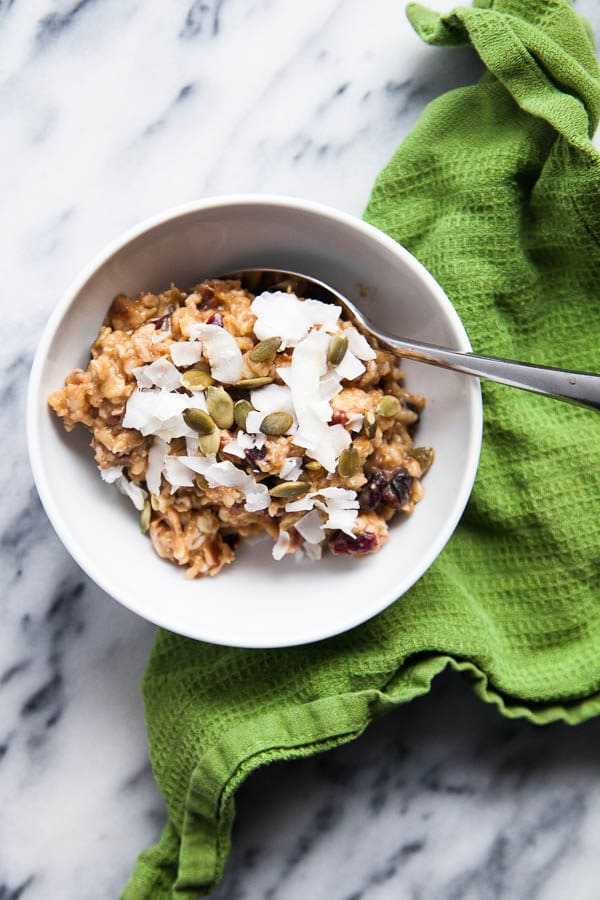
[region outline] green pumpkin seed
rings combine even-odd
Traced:
[[[278,411],[269,414],[263,419],[260,428],[261,432],[266,435],[273,436],[279,436],[285,434],[293,424],[293,419],[292,415],[284,411]]]
[[[365,433],[368,439],[373,439],[375,436],[377,428],[377,421],[375,413],[371,410],[370,410],[365,413],[364,418],[364,427]]]
[[[361,459],[359,451],[353,446],[342,451],[338,461],[337,471],[340,476],[346,478],[350,478],[356,474],[360,466]]]
[[[249,354],[250,360],[254,362],[261,362],[267,360],[275,354],[281,345],[282,341],[282,338],[278,336],[274,336],[263,340],[256,344]]]
[[[250,389],[258,388],[273,383],[274,379],[271,377],[263,376],[265,377],[259,377],[243,379],[235,383],[232,387]]]
[[[200,449],[205,456],[211,456],[216,454],[220,448],[220,433],[216,428],[212,433],[200,436],[198,441]]]
[[[234,404],[231,397],[224,388],[211,386],[207,390],[206,400],[208,412],[218,427],[223,428],[229,428],[233,425],[234,417]]]
[[[400,408],[400,404],[397,398],[390,395],[385,395],[379,402],[376,408],[376,414],[388,418],[395,417],[398,413]]]
[[[410,450],[410,455],[415,459],[416,459],[420,466],[422,475],[424,475],[429,469],[434,460],[434,450],[430,447],[417,447]]]
[[[140,514],[140,527],[143,534],[145,534],[149,531],[151,519],[151,515],[152,509],[150,501],[146,500],[144,504],[143,508]]]
[[[284,481],[272,488],[269,492],[272,497],[278,499],[288,499],[302,496],[310,490],[311,486],[310,482],[302,482]]]
[[[198,369],[190,369],[181,375],[180,380],[181,385],[188,390],[193,391],[204,391],[215,382],[209,373]]]
[[[311,459],[303,464],[303,466],[306,470],[313,471],[317,471],[323,468],[317,460]]]
[[[348,349],[348,337],[338,332],[332,336],[327,353],[327,362],[329,366],[334,367],[338,366],[342,361]]]
[[[248,415],[251,411],[255,411],[252,405],[248,400],[238,400],[234,405],[234,419],[237,426],[241,429],[245,431],[247,418]]]
[[[199,409],[189,408],[183,411],[183,418],[187,426],[196,432],[200,435],[208,435],[214,432],[215,428],[215,424],[212,418],[205,412]]]

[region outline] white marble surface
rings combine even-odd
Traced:
[[[450,87],[472,81],[481,69],[469,51],[428,49],[412,34],[398,0],[172,0],[0,0],[0,145],[2,349],[0,556],[3,582],[0,639],[0,900],[110,900],[117,897],[139,850],[156,839],[163,821],[163,807],[148,767],[139,684],[154,629],[119,607],[90,583],[66,555],[42,512],[31,483],[24,445],[23,412],[26,377],[38,335],[59,293],[88,259],[120,230],[169,205],[224,191],[276,191],[314,198],[360,214],[374,177],[430,98]],[[427,697],[394,714],[353,745],[322,757],[256,774],[241,792],[233,852],[223,882],[214,895],[221,900],[496,900],[596,899],[599,895],[600,723],[538,730],[522,722],[507,722],[473,698],[455,678],[447,678]],[[593,0],[578,4],[600,32],[600,9]]]

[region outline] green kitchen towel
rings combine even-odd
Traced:
[[[485,428],[481,464],[472,498],[456,533],[436,563],[408,593],[378,617],[347,634],[309,646],[268,651],[222,648],[159,632],[144,681],[150,752],[155,776],[167,802],[169,822],[158,845],[141,854],[123,900],[191,899],[210,891],[220,877],[228,851],[236,788],[256,767],[272,761],[306,756],[355,739],[374,718],[429,690],[433,677],[448,667],[460,672],[483,700],[495,704],[502,714],[542,724],[560,720],[576,724],[600,711],[600,420],[597,413],[492,384],[484,384]],[[589,141],[600,115],[600,79],[588,27],[565,0],[490,0],[440,17],[415,4],[407,10],[413,26],[430,44],[472,44],[488,69],[479,84],[451,92],[432,103],[376,182],[365,218],[403,243],[433,272],[456,306],[477,351],[591,371],[600,368],[600,157]]]

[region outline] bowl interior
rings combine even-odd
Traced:
[[[75,366],[86,367],[90,346],[114,294],[164,289],[172,281],[184,289],[211,275],[239,268],[261,266],[297,270],[324,280],[357,301],[377,324],[401,335],[469,350],[469,343],[459,319],[438,284],[400,246],[357,220],[312,204],[255,198],[208,203],[171,215],[128,238],[90,270],[61,303],[49,323],[37,355],[30,386],[29,435],[31,461],[42,501],[57,532],[78,563],[107,591],[133,611],[173,631],[213,642],[243,646],[277,646],[303,643],[336,634],[373,616],[409,588],[435,558],[452,532],[469,496],[478,460],[481,426],[480,392],[476,380],[416,363],[405,364],[407,388],[428,397],[428,405],[417,433],[417,443],[434,446],[438,458],[424,481],[426,496],[410,519],[392,524],[390,540],[380,553],[362,560],[325,556],[320,562],[272,561],[270,540],[243,545],[235,562],[215,578],[188,582],[179,568],[160,560],[138,528],[137,514],[130,502],[100,480],[84,429],[67,435],[46,404],[46,398]]]

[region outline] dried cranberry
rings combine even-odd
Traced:
[[[348,416],[344,411],[340,410],[335,410],[329,422],[330,425],[334,425],[339,424],[343,425],[347,424],[348,420]]]
[[[403,467],[392,473],[385,473],[381,471],[374,472],[370,477],[367,485],[359,493],[359,500],[360,508],[364,511],[370,511],[376,509],[379,504],[383,503],[393,508],[400,508],[409,500],[413,479]]]
[[[383,472],[377,471],[370,475],[368,483],[359,493],[359,502],[361,510],[368,511],[374,510],[382,501],[384,490],[388,487],[388,482]]]
[[[409,475],[406,469],[400,468],[391,481],[390,486],[396,497],[396,505],[401,506],[405,504],[409,499],[413,482],[413,477]]]
[[[257,464],[257,460],[265,458],[267,450],[265,446],[261,448],[250,448],[245,450],[245,456],[247,461],[254,471],[260,471],[260,470]]]
[[[352,537],[342,532],[336,532],[329,541],[329,549],[333,555],[342,555],[365,554],[373,552],[378,548],[378,541],[375,535],[369,531]]]
[[[170,322],[171,314],[167,313],[154,321],[154,325],[156,330],[166,330],[170,326]]]
[[[220,313],[213,313],[207,321],[207,324],[212,325],[216,325],[223,328],[223,319]]]

